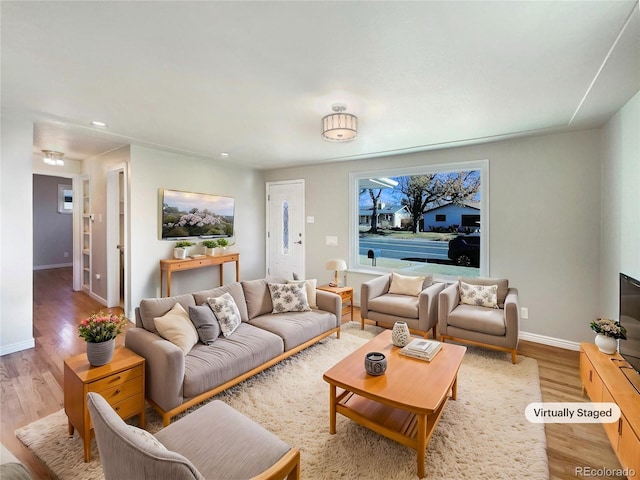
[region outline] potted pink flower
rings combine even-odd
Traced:
[[[87,355],[89,362],[92,366],[99,366],[104,365],[110,362],[113,356],[116,336],[120,334],[128,321],[123,315],[119,315],[109,312],[100,311],[96,313],[91,313],[89,317],[81,321],[78,328],[79,336],[87,342]]]

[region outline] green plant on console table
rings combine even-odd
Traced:
[[[175,245],[175,248],[184,248],[195,245],[196,244],[190,241],[182,240],[184,241],[177,241]]]
[[[224,238],[221,238],[217,240],[217,244],[219,247],[223,247],[223,248],[228,246],[229,245],[229,241],[228,240]]]
[[[218,241],[216,240],[205,240],[200,243],[206,248],[216,248],[218,245]]]

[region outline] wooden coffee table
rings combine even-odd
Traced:
[[[417,451],[418,476],[422,479],[425,475],[425,464],[426,448],[449,398],[456,399],[457,374],[467,347],[443,343],[442,349],[430,363],[399,355],[400,348],[393,346],[390,330],[386,330],[369,342],[342,360],[324,374],[323,379],[330,384],[330,434],[336,434],[336,414],[339,413],[367,428]],[[386,356],[388,364],[386,374],[372,377],[365,372],[364,363],[365,354],[372,351],[381,352]]]

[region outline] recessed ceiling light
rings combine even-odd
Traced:
[[[107,127],[107,124],[105,122],[99,121],[93,121],[92,120],[91,125],[98,127]]]
[[[230,156],[230,153],[226,152],[222,152],[221,151],[220,156],[226,158]]]

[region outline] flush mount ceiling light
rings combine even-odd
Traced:
[[[50,150],[42,150],[44,157],[44,162],[49,165],[58,166],[63,166],[64,162],[62,158],[64,154],[61,152]]]
[[[339,104],[332,105],[332,109],[335,113],[325,116],[322,120],[322,135],[325,140],[336,142],[343,142],[353,140],[357,135],[357,116],[345,112],[347,105]]]
[[[93,126],[105,128],[107,127],[107,124],[105,122],[99,121],[92,121],[91,124]]]

